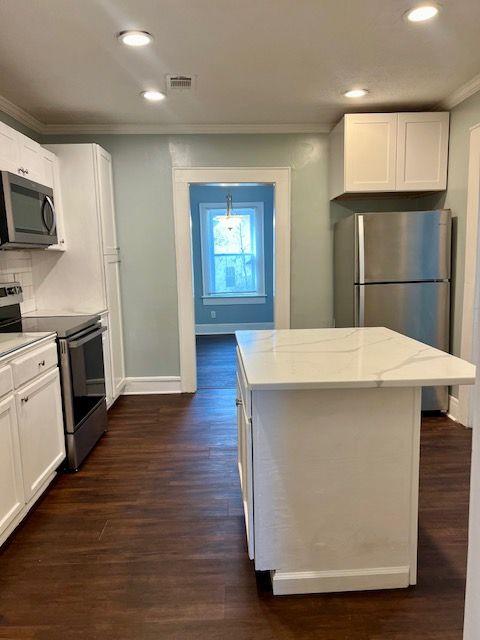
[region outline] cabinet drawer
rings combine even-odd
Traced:
[[[240,354],[237,347],[237,379],[241,397],[243,404],[246,415],[249,419],[251,416],[251,394],[249,390],[243,365]]]
[[[5,395],[13,389],[13,383],[11,369],[8,365],[7,367],[0,369],[0,398]]]
[[[53,367],[57,365],[58,360],[56,343],[51,343],[44,347],[38,349],[22,357],[13,360],[12,365],[14,386],[17,388]]]

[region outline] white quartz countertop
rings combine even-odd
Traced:
[[[471,384],[475,381],[475,365],[383,327],[363,328],[311,329],[260,331],[236,331],[237,341],[248,384],[253,389],[295,389],[420,386]]]
[[[50,336],[56,336],[55,332],[34,332],[28,333],[0,333],[0,358],[6,356],[12,352],[41,340]]]

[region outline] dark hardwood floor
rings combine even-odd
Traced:
[[[205,335],[196,337],[197,369],[197,385],[199,389],[208,388],[235,388],[236,384],[235,375],[235,346],[236,344],[234,335]]]
[[[418,587],[403,590],[273,598],[265,575],[256,577],[247,555],[236,462],[235,397],[233,388],[202,389],[194,396],[133,396],[121,398],[109,414],[109,430],[77,475],[62,475],[0,553],[0,638],[12,640],[218,640],[461,640],[466,556],[470,442],[470,432],[445,418],[425,418],[422,431],[419,568]]]

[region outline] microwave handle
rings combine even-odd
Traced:
[[[49,235],[53,235],[54,231],[56,230],[56,226],[57,222],[56,213],[53,201],[48,195],[45,195],[44,202],[42,209],[42,215],[43,221],[48,231]],[[46,222],[44,213],[44,209],[45,203],[49,204],[52,211],[53,217],[53,222],[51,227],[49,228]]]

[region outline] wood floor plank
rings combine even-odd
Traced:
[[[428,417],[423,420],[421,450],[419,580],[417,587],[406,590],[273,598],[266,575],[255,573],[247,555],[235,453],[236,441],[234,388],[205,388],[193,396],[123,396],[109,413],[109,431],[76,474],[62,475],[0,552],[0,638],[11,640],[213,640],[461,640],[466,559],[471,432],[443,417]]]

